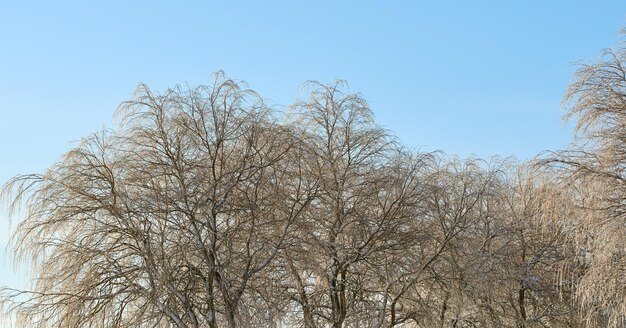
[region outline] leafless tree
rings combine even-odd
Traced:
[[[5,300],[18,300],[13,304],[27,326],[127,326],[172,324],[178,327],[219,326],[223,320],[230,328],[255,319],[242,313],[254,313],[253,309],[243,309],[243,299],[252,298],[264,288],[256,278],[268,267],[291,234],[293,223],[311,198],[312,186],[299,185],[299,159],[289,152],[295,140],[288,130],[275,123],[271,113],[258,96],[218,73],[213,85],[187,90],[177,88],[156,95],[144,85],[140,86],[134,99],[120,107],[121,124],[118,130],[89,137],[44,174],[15,177],[5,188],[5,194],[14,194],[17,202],[26,199],[27,216],[20,224],[14,240],[18,258],[31,257],[36,275],[35,286],[24,301],[14,297],[25,292],[4,290]]]
[[[390,251],[402,251],[410,228],[415,217],[415,202],[425,193],[419,172],[428,167],[429,155],[414,156],[406,154],[389,134],[374,123],[371,112],[363,98],[357,94],[345,93],[344,82],[328,85],[313,83],[308,84],[313,88],[309,100],[294,105],[298,125],[302,127],[300,135],[307,153],[307,163],[306,180],[315,181],[319,187],[317,196],[305,212],[305,220],[301,221],[299,245],[290,254],[302,253],[304,256],[292,255],[285,259],[286,270],[291,276],[289,289],[303,316],[302,321],[305,327],[327,326],[339,327],[360,317],[371,319],[363,302],[370,292],[363,289],[364,282],[372,278],[367,263],[377,258],[385,257]]]
[[[552,165],[558,175],[564,177],[563,186],[574,191],[579,211],[571,224],[575,225],[574,236],[579,253],[579,260],[585,268],[584,274],[578,282],[576,291],[582,312],[589,326],[605,325],[617,327],[626,325],[626,174],[626,76],[626,48],[622,46],[614,50],[605,50],[600,61],[595,64],[583,64],[578,71],[576,78],[568,90],[565,101],[568,110],[567,119],[577,119],[576,132],[578,137],[572,149],[557,153],[546,161]]]

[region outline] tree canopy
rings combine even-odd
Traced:
[[[1,193],[12,214],[23,213],[10,243],[16,260],[31,264],[34,276],[30,290],[1,289],[0,302],[7,313],[17,314],[19,325],[27,327],[437,327],[623,327],[626,323],[626,64],[626,48],[607,50],[598,63],[581,67],[565,98],[569,117],[578,121],[577,138],[571,149],[555,152],[528,163],[506,160],[457,159],[439,152],[425,153],[409,149],[376,122],[366,100],[358,93],[351,93],[344,82],[306,84],[309,96],[280,113],[244,84],[217,72],[210,84],[192,88],[177,87],[158,93],[141,84],[132,99],[119,105],[116,128],[91,134],[43,173],[15,177],[6,184]]]

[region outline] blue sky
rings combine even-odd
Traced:
[[[207,82],[212,72],[223,69],[230,77],[247,81],[249,86],[277,105],[289,105],[298,95],[301,84],[307,80],[347,80],[352,90],[361,92],[369,102],[379,122],[396,133],[406,145],[427,150],[442,150],[465,157],[471,154],[485,158],[497,155],[527,159],[544,150],[567,147],[572,130],[562,123],[560,101],[579,60],[594,60],[602,49],[620,41],[619,29],[626,24],[626,5],[625,1],[298,1],[202,2],[116,1],[51,2],[5,1],[0,3],[0,183],[19,173],[41,172],[70,147],[71,142],[111,124],[111,116],[117,105],[129,98],[139,81],[161,90],[179,83],[199,84]],[[18,280],[5,263],[0,269],[0,285],[16,285]],[[2,232],[0,242],[6,244],[6,232]],[[5,225],[4,212],[0,212],[0,223]]]

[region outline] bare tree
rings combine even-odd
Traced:
[[[383,257],[391,250],[399,251],[403,249],[406,235],[415,217],[415,202],[424,192],[419,172],[428,166],[428,155],[406,156],[394,139],[374,123],[371,112],[363,98],[356,94],[345,93],[343,81],[328,85],[310,83],[313,89],[308,100],[295,106],[299,125],[303,127],[301,134],[307,154],[307,164],[306,179],[317,182],[319,186],[318,194],[305,213],[305,219],[302,223],[299,244],[291,254],[303,252],[304,256],[289,256],[285,261],[291,280],[292,298],[302,312],[304,327],[324,326],[341,327],[360,316],[374,320],[363,305],[369,291],[363,289],[365,282],[374,275],[367,273],[369,261]]]
[[[288,154],[294,139],[289,131],[274,122],[271,113],[257,95],[218,73],[213,85],[188,90],[172,89],[163,94],[155,94],[145,86],[140,86],[134,99],[120,107],[121,124],[117,131],[89,137],[44,174],[16,177],[5,188],[5,194],[14,193],[17,202],[26,198],[27,216],[18,226],[15,244],[18,258],[31,257],[36,276],[35,284],[25,301],[15,297],[26,292],[4,290],[5,301],[13,301],[24,324],[31,326],[79,326],[98,325],[113,326],[164,325],[168,322],[178,327],[219,326],[223,320],[230,328],[253,319],[242,315],[242,301],[247,295],[260,292],[256,277],[269,266],[291,234],[293,222],[311,198],[311,187],[298,184],[298,159]]]
[[[625,171],[626,153],[626,50],[623,46],[617,49],[604,51],[599,63],[582,65],[568,91],[565,100],[568,111],[567,118],[577,120],[576,130],[577,138],[573,149],[560,152],[548,161],[564,179],[564,185],[574,191],[579,212],[575,219],[575,238],[579,253],[579,260],[585,268],[584,274],[577,283],[577,294],[583,314],[589,326],[604,325],[619,327],[626,324],[626,255],[626,176]]]
[[[500,233],[497,218],[501,212],[502,172],[500,168],[502,164],[496,163],[492,166],[479,160],[471,159],[463,161],[452,159],[441,164],[437,172],[431,197],[429,215],[434,223],[431,231],[437,243],[437,257],[427,277],[416,292],[429,296],[430,308],[423,310],[427,313],[420,324],[421,327],[436,326],[489,326],[490,315],[481,310],[485,301],[495,297],[494,288],[499,282],[494,279],[492,263],[500,257],[499,250],[493,237]],[[483,291],[490,296],[485,297]]]
[[[502,220],[506,251],[498,267],[499,275],[508,285],[505,298],[509,299],[515,325],[521,327],[546,326],[570,326],[579,324],[578,315],[571,296],[572,290],[570,286],[558,286],[555,282],[555,278],[560,272],[560,264],[572,260],[575,255],[568,236],[567,221],[577,213],[569,190],[563,190],[553,176],[541,171],[534,165],[517,164],[508,172],[507,189],[502,192],[506,202]]]

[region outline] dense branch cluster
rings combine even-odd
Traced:
[[[16,260],[27,260],[35,274],[31,291],[2,289],[0,303],[26,327],[569,327],[624,326],[626,318],[626,172],[626,50],[610,51],[601,63],[582,68],[567,97],[571,114],[579,119],[579,142],[572,150],[556,153],[539,163],[451,158],[439,153],[421,153],[407,149],[376,123],[362,96],[348,92],[342,81],[334,84],[308,83],[310,97],[293,105],[287,114],[280,114],[242,84],[217,73],[212,85],[155,93],[142,84],[133,99],[120,106],[118,128],[89,136],[43,174],[14,177],[2,192],[14,213],[24,213],[12,241]]]

